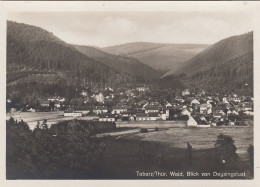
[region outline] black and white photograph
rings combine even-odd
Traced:
[[[254,152],[255,148],[254,138],[255,92],[254,68],[256,63],[254,59],[255,27],[254,11],[201,10],[171,11],[136,11],[132,9],[121,11],[108,10],[102,11],[52,11],[7,11],[5,21],[6,63],[5,109],[6,141],[5,164],[6,180],[90,180],[118,179],[151,180],[165,179],[170,180],[210,179],[225,180],[254,180],[255,176]]]

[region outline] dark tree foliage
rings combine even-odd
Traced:
[[[205,50],[188,61],[180,71],[180,73],[184,72],[187,76],[182,79],[186,86],[205,89],[212,92],[213,91],[220,93],[224,93],[233,92],[237,93],[241,95],[253,95],[253,31],[245,34],[228,38],[220,41],[214,44],[210,47]]]
[[[97,61],[83,54],[70,45],[59,39],[51,33],[43,29],[33,26],[7,21],[7,83],[17,84],[34,83],[45,85],[70,85],[93,86],[93,84],[99,87],[103,87],[106,85],[113,87],[120,85],[130,84],[134,82],[138,82],[143,81],[143,79],[119,71]]]
[[[7,121],[7,142],[6,157],[7,179],[52,179],[67,178],[65,179],[74,178],[91,178],[91,173],[96,170],[94,166],[102,154],[105,147],[101,141],[90,136],[98,132],[99,132],[115,128],[115,123],[106,123],[79,121],[75,120],[62,122],[52,125],[50,129],[46,124],[45,128],[39,128],[45,124],[39,125],[32,132],[29,128],[27,124],[22,121],[18,122],[14,121],[13,118]]]
[[[33,149],[34,141],[32,137],[32,133],[29,129],[28,125],[24,122],[23,121],[19,122],[13,120],[15,119],[11,118],[10,119],[6,125],[6,165],[7,178],[25,178],[29,175],[33,176],[36,168],[32,160],[32,154],[35,150]]]
[[[238,158],[238,156],[236,152],[237,149],[232,138],[232,137],[221,134],[219,134],[215,143],[215,158],[216,158],[218,162],[223,162],[223,161],[227,164],[234,163]]]

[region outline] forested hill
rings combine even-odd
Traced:
[[[124,55],[132,57],[138,59],[142,63],[147,65],[157,70],[164,72],[171,70],[178,72],[178,69],[181,68],[184,62],[198,54],[200,52],[208,47],[208,45],[202,44],[165,44],[159,43],[137,42],[129,43],[118,45],[102,48],[101,50],[111,54]]]
[[[243,94],[253,94],[253,31],[242,35],[233,36],[223,40],[219,41],[191,59],[180,69],[179,74],[186,75],[186,77],[183,81],[187,87],[197,87],[213,91],[224,92],[235,92]]]
[[[119,55],[115,55],[106,53],[98,49],[93,47],[85,46],[74,45],[75,48],[87,56],[92,58],[97,61],[107,65],[112,68],[118,70],[119,72],[123,72],[139,77],[143,78],[145,80],[149,80],[158,79],[162,74],[155,70],[151,67],[144,64],[140,63],[137,59],[125,56]]]
[[[52,34],[52,33],[38,27],[32,26],[25,24],[8,21],[7,24],[7,81],[8,85],[14,85],[26,83],[49,84],[83,85],[83,82],[86,86],[91,85],[98,85],[100,86],[117,84],[117,81],[124,84],[125,82],[137,81],[137,78],[126,74],[127,73],[122,74],[116,70],[91,58],[90,58],[78,51],[72,46],[64,42]]]

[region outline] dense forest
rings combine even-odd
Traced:
[[[116,128],[115,123],[95,122],[80,121],[76,120],[68,121],[63,121],[48,128],[47,121],[37,125],[37,126],[32,132],[24,121],[17,122],[12,118],[6,122],[7,133],[6,138],[6,151],[7,179],[55,179],[64,178],[68,179],[79,178],[91,178],[95,173],[95,163],[98,162],[105,148],[105,144],[99,139],[92,138],[91,136],[97,133],[109,131]]]
[[[184,75],[182,79],[186,87],[194,87],[208,90],[209,91],[224,93],[235,92],[244,95],[253,95],[253,31],[242,35],[235,36],[222,40],[208,48],[190,60],[186,62],[185,66],[178,73]]]
[[[141,81],[141,79],[126,73],[123,74],[116,70],[91,58],[90,58],[78,51],[72,46],[58,39],[51,33],[37,27],[8,21],[7,26],[7,83],[17,84],[34,82],[42,84],[51,84],[84,85],[89,85],[93,84],[101,86],[107,85],[116,86],[122,84]],[[54,74],[51,77],[50,74]]]

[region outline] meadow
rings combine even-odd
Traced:
[[[160,126],[158,131],[153,131],[151,130],[147,133],[134,132],[133,134],[129,134],[104,137],[103,140],[106,145],[106,149],[101,160],[93,173],[93,178],[101,179],[149,179],[153,178],[164,179],[213,179],[218,178],[222,179],[222,177],[211,176],[203,177],[191,177],[185,176],[181,177],[175,176],[173,177],[168,174],[172,171],[183,172],[192,171],[201,173],[202,172],[207,172],[212,173],[216,171],[221,172],[246,172],[246,177],[236,177],[238,178],[249,179],[253,178],[253,172],[249,160],[249,156],[247,149],[250,144],[253,145],[253,127],[235,127],[229,128],[225,127],[201,128],[178,128],[160,129]],[[221,133],[231,136],[234,140],[239,158],[237,162],[230,165],[228,164],[224,165],[216,162],[214,156],[214,146],[217,136]],[[159,176],[155,177],[141,177],[136,174],[137,171],[151,172],[158,171],[167,173],[166,177]],[[193,156],[192,161],[192,165],[189,165],[186,156],[187,142],[189,142],[192,147],[192,152]],[[230,179],[230,177],[226,177],[226,179]]]

